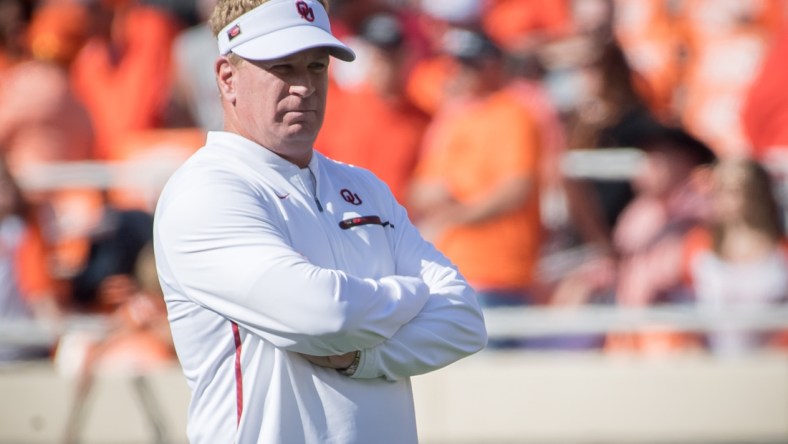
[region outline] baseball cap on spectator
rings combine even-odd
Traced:
[[[497,58],[502,57],[502,51],[491,39],[481,32],[460,28],[452,28],[444,34],[443,43],[443,48],[445,52],[464,64],[473,66],[486,59]]]
[[[389,50],[398,48],[403,43],[404,37],[402,26],[396,16],[390,14],[383,13],[376,14],[368,18],[361,24],[359,32],[359,37],[370,44],[376,47]]]
[[[251,60],[272,60],[288,56],[307,49],[323,47],[327,48],[332,56],[345,61],[355,60],[355,54],[350,48],[331,34],[328,13],[317,0],[272,0],[264,3],[234,20],[219,32],[217,36],[220,54],[226,55],[232,52],[243,58]]]
[[[681,127],[656,125],[642,131],[639,137],[640,139],[636,146],[646,152],[660,152],[669,151],[679,153],[688,158],[691,163],[695,165],[709,165],[717,162],[717,157],[713,150],[705,143]]]

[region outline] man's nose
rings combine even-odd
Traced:
[[[299,75],[294,77],[290,85],[290,93],[296,95],[303,97],[307,97],[315,92],[315,82],[309,74],[310,73],[302,73]]]

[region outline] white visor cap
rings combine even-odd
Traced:
[[[243,58],[251,60],[272,60],[288,56],[300,51],[320,47],[326,47],[332,56],[344,61],[353,61],[356,56],[350,48],[331,34],[328,16],[321,3],[314,0],[270,0],[237,18],[219,32],[217,37],[220,55],[226,55],[232,52]]]

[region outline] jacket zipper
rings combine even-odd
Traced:
[[[317,190],[317,180],[315,175],[311,169],[312,168],[307,168],[309,171],[312,180],[315,186],[312,195],[319,212],[323,213],[323,207],[319,200]]]

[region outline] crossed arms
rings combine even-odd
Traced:
[[[230,180],[208,186],[190,184],[161,204],[156,224],[157,254],[166,284],[191,300],[222,315],[280,349],[299,353],[315,364],[332,368],[345,368],[361,352],[353,378],[383,378],[396,380],[438,369],[482,349],[487,341],[484,322],[473,291],[447,259],[422,239],[402,208],[392,203],[392,224],[396,227],[389,238],[395,269],[391,275],[374,279],[358,277],[343,271],[316,266],[291,246],[268,208],[243,183]]]

